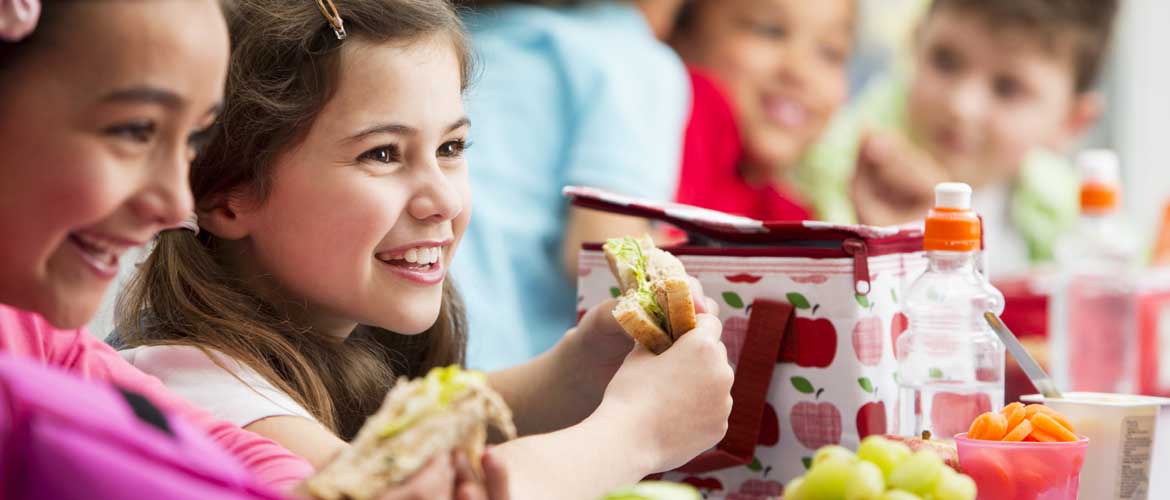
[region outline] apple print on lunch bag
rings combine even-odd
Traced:
[[[886,433],[893,428],[897,396],[893,345],[908,325],[897,300],[926,266],[920,229],[830,225],[816,222],[793,223],[762,222],[694,207],[637,200],[590,188],[569,187],[564,193],[577,206],[664,222],[687,233],[686,244],[662,247],[680,258],[688,273],[700,280],[707,295],[718,301],[729,362],[735,368],[734,401],[727,435],[720,444],[679,469],[665,474],[664,479],[692,484],[710,499],[759,500],[780,498],[784,483],[804,473],[817,447],[832,443],[855,448],[863,436]],[[600,249],[602,242],[586,243],[578,261],[578,314],[610,297],[616,284]]]

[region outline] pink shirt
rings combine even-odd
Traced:
[[[69,371],[87,379],[106,381],[144,395],[161,408],[180,416],[197,428],[204,430],[217,444],[240,460],[255,476],[258,481],[280,491],[287,491],[313,473],[312,465],[271,441],[223,421],[217,420],[208,413],[169,392],[159,380],[140,371],[128,363],[111,348],[83,329],[61,330],[52,326],[39,315],[0,304],[0,350],[40,361]]]

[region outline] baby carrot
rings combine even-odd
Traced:
[[[1038,413],[1031,418],[1033,427],[1054,437],[1059,441],[1077,441],[1077,435],[1058,422],[1052,415],[1042,413]]]
[[[1007,418],[1000,414],[989,412],[981,415],[972,423],[968,433],[969,438],[983,440],[992,440],[994,441],[1002,439],[1007,430]]]
[[[1029,420],[1022,420],[1020,424],[1005,435],[1002,440],[1006,442],[1017,442],[1022,441],[1030,435],[1033,430],[1033,426]]]
[[[1000,411],[1007,419],[1007,429],[1014,429],[1022,421],[1027,417],[1026,410],[1023,404],[1017,402],[1006,406]]]

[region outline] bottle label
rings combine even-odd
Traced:
[[[1117,498],[1128,500],[1144,500],[1148,497],[1151,456],[1156,420],[1156,415],[1126,417],[1121,424],[1121,441],[1119,463],[1120,471],[1116,488]]]

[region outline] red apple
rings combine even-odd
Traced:
[[[754,284],[760,281],[764,277],[759,275],[741,274],[734,275],[727,275],[724,277],[728,282],[735,283],[740,284],[738,283]]]
[[[785,336],[780,351],[778,361],[783,362],[795,361],[798,366],[825,368],[832,364],[837,350],[837,333],[831,322],[827,319],[796,318],[790,335]]]
[[[692,486],[697,489],[710,492],[711,491],[723,491],[723,484],[717,478],[706,477],[688,476],[681,481],[684,483]]]
[[[897,342],[899,337],[908,329],[909,323],[908,317],[903,312],[898,312],[893,317],[891,324],[891,335],[892,345],[895,357],[896,360],[898,356],[897,347]]]
[[[925,439],[921,437],[913,437],[889,435],[884,435],[883,437],[890,440],[905,443],[912,451],[927,450],[932,451],[942,458],[945,464],[957,471],[961,472],[956,446],[952,443],[931,439]]]
[[[765,403],[758,439],[758,444],[762,446],[776,446],[779,441],[779,425],[778,416],[773,406],[769,403]]]
[[[967,431],[974,420],[980,415],[991,410],[991,403],[990,396],[985,393],[963,394],[948,392],[939,392],[932,397],[930,415],[932,424],[930,429],[933,434],[941,438],[950,438],[957,434]]]
[[[859,438],[864,438],[870,435],[878,435],[885,434],[888,430],[886,408],[884,402],[879,401],[864,404],[859,410],[856,417],[856,424]]]
[[[749,479],[740,486],[738,493],[751,496],[757,498],[775,498],[780,496],[783,492],[783,486],[778,481],[755,479]]]
[[[800,402],[793,407],[790,413],[790,417],[793,433],[801,444],[809,450],[817,450],[823,446],[840,443],[842,433],[842,419],[839,411],[833,404],[826,402]]]
[[[741,317],[731,317],[724,321],[722,335],[722,341],[726,348],[729,363],[733,365],[738,365],[740,355],[745,340],[749,322],[747,318]]]
[[[852,342],[857,359],[864,366],[877,366],[882,360],[884,346],[883,341],[882,323],[880,318],[871,316],[859,319],[854,326],[852,334]]]

